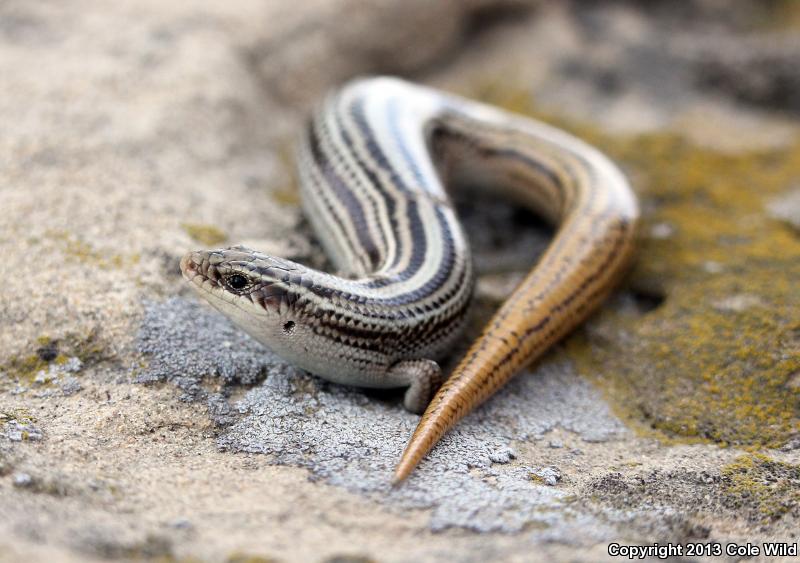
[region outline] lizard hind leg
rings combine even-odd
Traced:
[[[411,412],[422,415],[431,399],[442,383],[444,378],[441,368],[435,361],[426,359],[402,360],[392,365],[389,371],[390,376],[399,382],[409,384],[404,396],[404,407]]]

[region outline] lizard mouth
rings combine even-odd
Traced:
[[[194,258],[195,253],[189,252],[182,257],[180,261],[180,269],[184,277],[188,279],[192,278],[198,271],[198,264]]]
[[[206,282],[210,282],[214,287],[219,285],[220,276],[216,267],[210,262],[208,253],[196,251],[191,251],[184,255],[180,262],[180,267],[183,277],[188,281],[198,286],[202,286]]]

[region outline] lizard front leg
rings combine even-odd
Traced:
[[[433,395],[440,386],[444,379],[442,371],[438,364],[434,361],[425,359],[417,360],[402,360],[392,365],[386,374],[393,380],[399,383],[408,385],[404,398],[404,405],[406,409],[417,414],[423,413]]]

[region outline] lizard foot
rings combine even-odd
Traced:
[[[408,383],[409,387],[404,395],[404,405],[406,409],[417,414],[422,414],[444,379],[441,369],[435,361],[424,359],[417,360],[403,360],[393,365],[390,370],[393,376]]]

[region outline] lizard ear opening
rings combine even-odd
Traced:
[[[293,333],[296,325],[294,321],[288,321],[283,324],[283,332],[288,335],[289,335]]]

